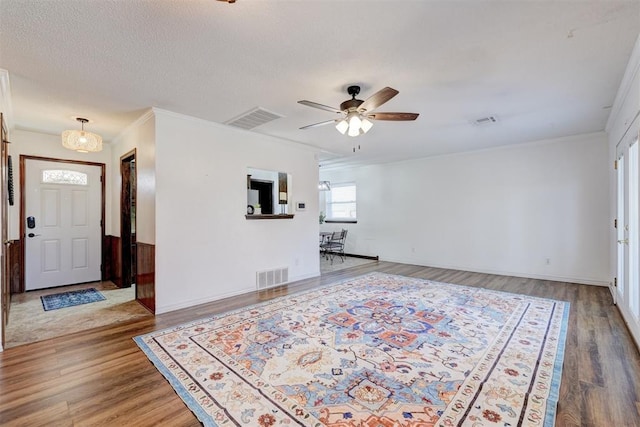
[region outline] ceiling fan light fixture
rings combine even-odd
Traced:
[[[390,87],[386,87],[373,94],[363,101],[355,98],[360,92],[360,87],[356,85],[347,87],[347,92],[352,98],[341,103],[339,109],[326,105],[301,99],[298,103],[306,106],[340,114],[341,118],[333,120],[333,119],[301,127],[300,129],[305,129],[334,123],[336,128],[341,134],[345,134],[354,137],[367,133],[373,126],[373,120],[396,121],[414,121],[420,115],[416,113],[384,112],[374,112],[377,108],[396,96],[400,92]]]
[[[346,120],[342,119],[336,124],[336,128],[340,133],[344,135],[349,128],[349,125]]]
[[[360,135],[360,128],[353,127],[349,127],[349,130],[347,134],[351,137],[355,137]]]
[[[319,191],[330,191],[330,181],[319,181],[319,183],[318,187]]]
[[[367,133],[373,126],[373,123],[365,117],[364,117],[361,122],[361,126],[363,133]]]
[[[90,132],[84,131],[84,124],[88,122],[89,119],[77,117],[76,120],[80,122],[82,126],[81,130],[67,130],[62,133],[62,144],[65,148],[76,151],[81,153],[98,152],[102,151],[103,146],[102,141],[102,137],[96,134]]]
[[[349,125],[348,131],[348,135],[352,137],[357,136],[361,134],[361,128],[362,122],[360,118],[360,114],[356,112],[350,112],[346,119]]]
[[[347,121],[349,122],[349,126],[350,130],[353,128],[359,130],[361,126],[362,122],[359,114],[355,112],[350,112],[347,117]]]

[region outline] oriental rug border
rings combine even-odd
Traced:
[[[248,425],[266,427],[284,425],[350,427],[373,426],[423,427],[434,426],[554,426],[569,313],[569,303],[565,302],[376,272],[311,290],[294,294],[134,338],[138,345],[203,424],[207,426]]]

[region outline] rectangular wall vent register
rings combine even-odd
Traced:
[[[256,286],[258,290],[265,289],[280,285],[288,282],[288,267],[284,267],[270,270],[260,271],[256,273]]]

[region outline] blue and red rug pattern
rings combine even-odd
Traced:
[[[221,315],[136,337],[136,342],[189,407],[206,426],[247,425],[265,427],[285,425],[348,427],[375,426],[387,427],[512,426],[554,426],[569,309],[569,304],[565,302],[380,273],[373,273],[323,288],[283,297]]]

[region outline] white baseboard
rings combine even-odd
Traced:
[[[452,265],[428,264],[428,265],[412,260],[387,258],[386,260],[381,258],[380,261],[385,261],[408,264],[419,265],[423,265],[429,267],[448,269],[506,276],[518,277],[552,281],[572,283],[596,286],[609,286],[609,282],[604,280],[576,277],[548,275],[544,275],[532,273],[525,273],[501,270],[487,269],[475,267]]]
[[[630,311],[624,305],[618,304],[616,306],[621,314],[622,317],[629,331],[631,336],[639,351],[640,351],[640,319],[636,319]]]
[[[254,284],[252,287],[243,288],[237,291],[213,295],[202,298],[185,301],[179,303],[160,306],[157,306],[155,313],[157,315],[195,306],[220,300],[257,291]],[[317,272],[291,277],[287,283],[281,284],[284,285],[289,284],[297,281],[319,276],[321,271],[315,271]]]

